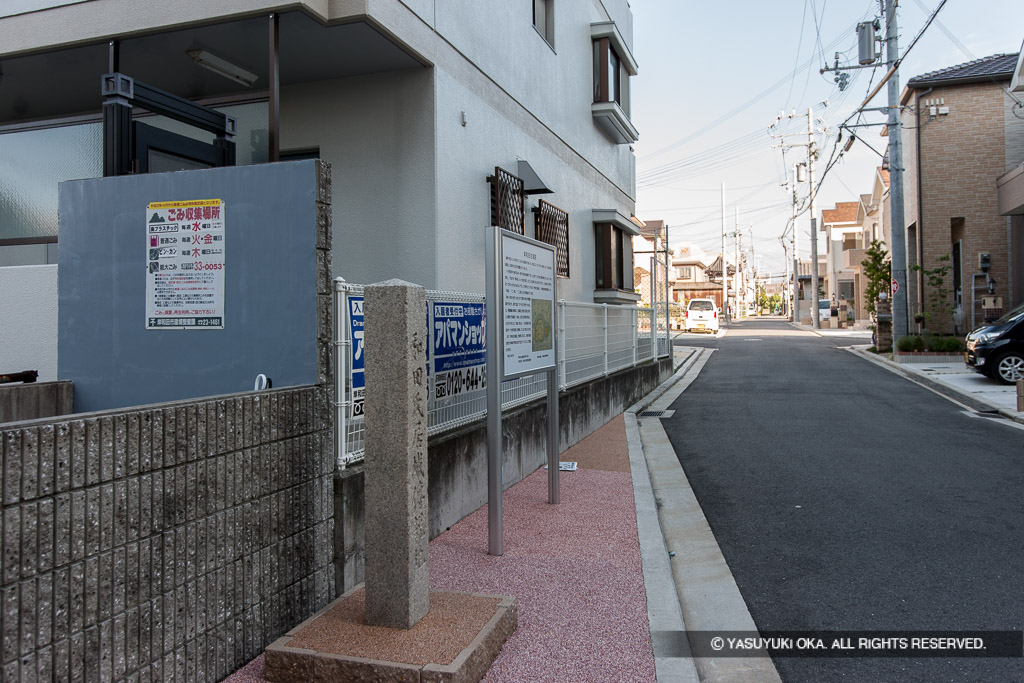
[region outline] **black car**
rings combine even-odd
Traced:
[[[1005,384],[1012,384],[1020,379],[1024,379],[1024,303],[992,323],[979,328],[967,335],[965,357],[967,364],[975,370]]]

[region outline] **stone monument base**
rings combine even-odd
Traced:
[[[341,681],[476,682],[483,678],[506,641],[517,627],[517,603],[514,597],[467,593],[430,591],[430,611],[409,630],[365,625],[365,589],[358,585],[265,649],[265,678],[273,683],[303,683],[311,681]]]

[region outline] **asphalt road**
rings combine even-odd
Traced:
[[[698,378],[672,405],[676,415],[662,422],[759,630],[1021,630],[1024,621],[1024,432],[1007,421],[967,415],[961,407],[840,347],[853,342],[816,336],[779,321],[754,321],[735,324],[726,337],[702,342],[717,349]],[[1024,659],[966,658],[778,658],[774,660],[783,681],[1024,681]]]

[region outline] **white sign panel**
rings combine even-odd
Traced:
[[[554,250],[550,247],[503,233],[501,237],[501,269],[504,376],[509,377],[550,369],[555,366],[554,331],[555,261]]]
[[[146,329],[224,329],[225,209],[223,202],[219,199],[195,200],[148,203],[146,214]]]

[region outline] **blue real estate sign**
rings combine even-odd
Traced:
[[[433,323],[429,332],[432,341],[428,347],[428,373],[434,376],[434,399],[446,399],[458,396],[466,392],[485,388],[486,364],[484,304],[442,301],[428,302],[428,325],[431,319],[429,313],[433,313]],[[351,358],[352,416],[362,415],[365,390],[363,297],[353,296],[348,299],[351,346]]]
[[[433,310],[432,349],[432,363],[428,363],[434,374],[434,399],[445,399],[485,387],[486,363],[484,303],[441,302],[427,303]]]
[[[364,301],[363,297],[350,297],[348,300],[352,359],[351,363],[352,411],[353,416],[363,415],[363,403],[365,391],[364,360],[364,330],[363,307]]]

